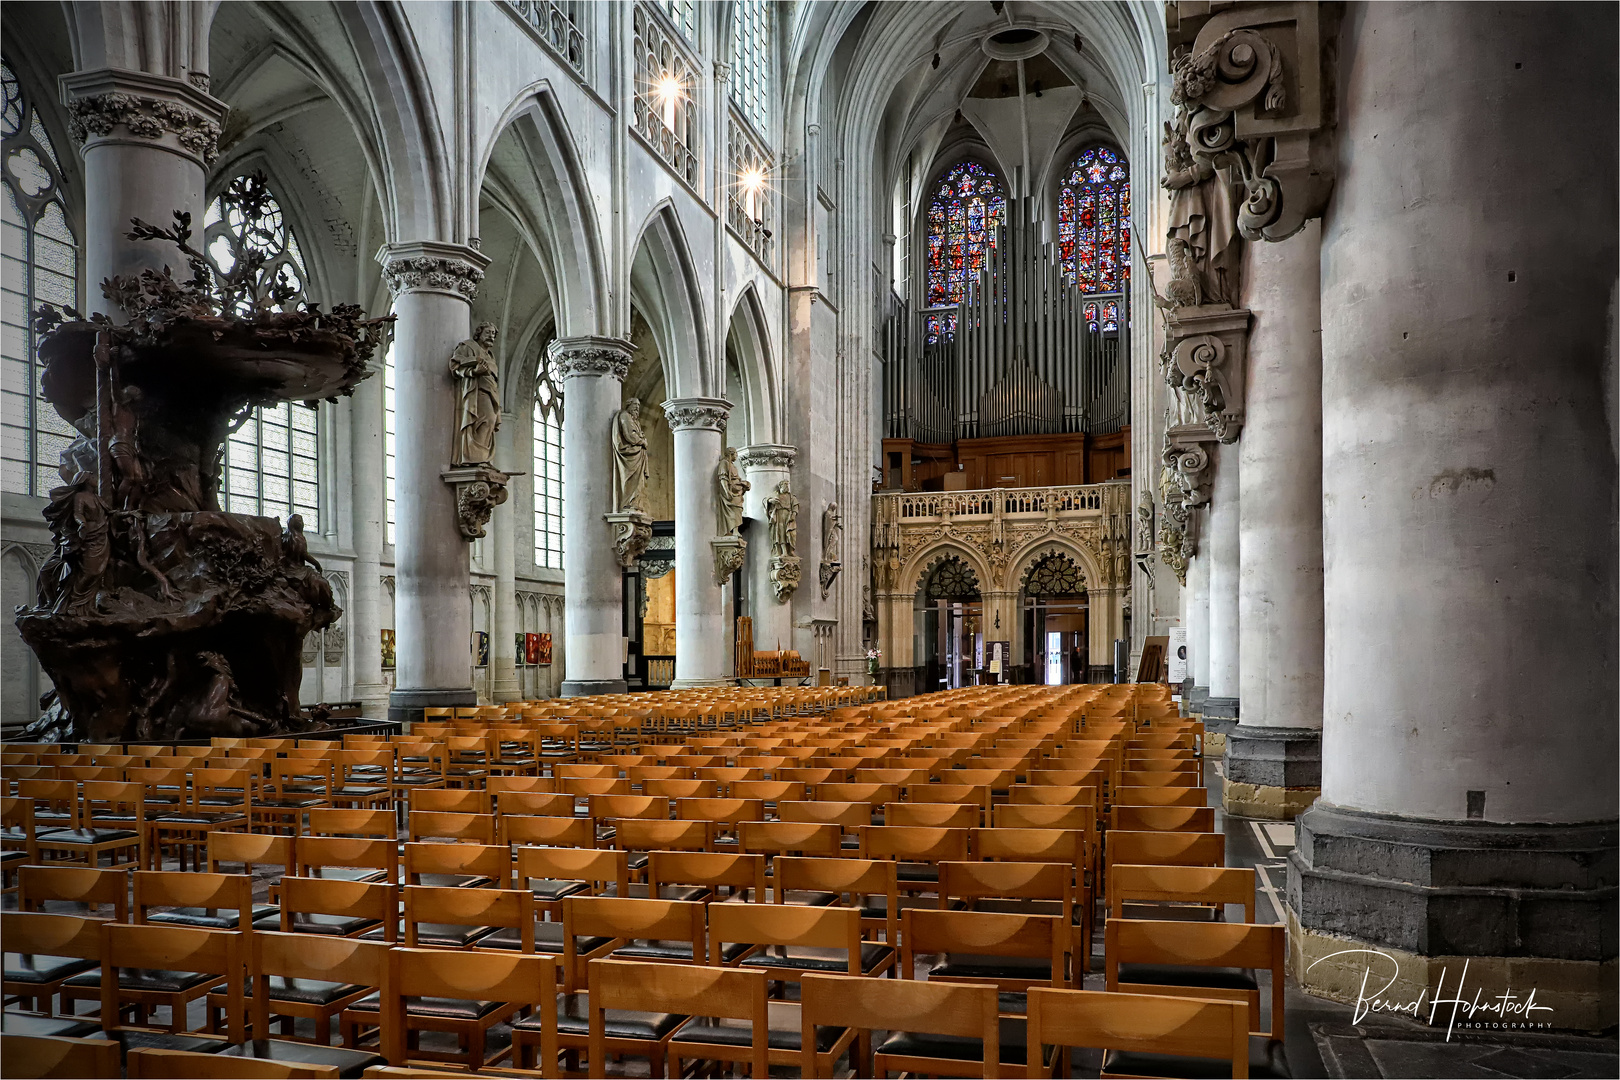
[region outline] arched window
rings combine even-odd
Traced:
[[[1,58],[4,93],[2,144],[4,201],[3,222],[4,243],[0,247],[4,270],[3,341],[0,347],[3,438],[3,489],[20,494],[42,496],[61,483],[57,470],[62,452],[78,435],[40,395],[40,366],[31,315],[41,303],[78,306],[78,248],[69,224],[59,156],[33,102],[28,99],[8,59]]]
[[[220,489],[221,505],[230,512],[284,518],[295,512],[303,516],[307,530],[320,531],[319,471],[318,467],[319,411],[291,402],[257,408],[227,439]],[[261,173],[237,176],[209,206],[204,221],[204,246],[209,259],[220,272],[227,272],[249,251],[265,256],[254,284],[255,296],[266,299],[275,288],[292,294],[288,302],[305,299],[307,273],[295,236]]]
[[[771,5],[767,0],[738,0],[734,3],[732,97],[762,136],[767,132],[770,79]]]
[[[563,517],[562,444],[563,396],[552,380],[549,365],[543,364],[537,383],[533,414],[533,468],[535,565],[540,568],[561,569],[563,552]]]
[[[1002,183],[992,172],[976,162],[964,161],[951,168],[936,184],[928,205],[925,262],[925,306],[931,309],[960,303],[968,283],[976,279],[993,242],[993,229],[1003,220],[1006,200]],[[932,312],[926,317],[925,332],[929,343],[951,339],[955,329],[955,312]]]
[[[1058,205],[1058,244],[1064,267],[1083,295],[1122,293],[1128,280],[1130,263],[1129,171],[1125,160],[1106,146],[1093,146],[1083,151],[1061,178]],[[1100,298],[1086,303],[1084,310],[1092,331],[1115,332],[1120,328],[1122,314],[1119,299]]]

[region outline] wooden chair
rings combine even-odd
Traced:
[[[916,956],[944,954],[927,972],[930,981],[993,983],[1004,992],[1018,993],[1038,984],[1061,988],[1077,985],[1080,972],[1071,973],[1067,961],[1071,939],[1071,925],[1055,916],[913,908],[902,912],[902,978],[914,978]]]
[[[968,857],[968,843],[970,830],[962,828],[929,828],[886,826],[867,826],[860,831],[862,857],[896,861],[900,889],[904,892],[936,891],[938,879],[937,864],[944,861],[965,861]]]
[[[253,881],[251,875],[178,871],[136,871],[133,876],[133,910],[136,923],[188,927],[203,929],[252,931],[255,920],[278,918],[280,909],[273,905],[252,903]]]
[[[939,909],[950,911],[958,900],[969,910],[1040,914],[1056,914],[1066,926],[1074,926],[1077,889],[1073,867],[1060,862],[999,862],[949,862],[940,864]]]
[[[1122,864],[1112,867],[1106,883],[1108,918],[1145,918],[1158,920],[1223,921],[1225,904],[1235,904],[1244,907],[1244,923],[1255,923],[1255,871],[1247,868],[1184,866],[1151,866]]]
[[[405,947],[470,948],[497,948],[529,953],[535,952],[533,898],[527,889],[405,886],[402,936]]]
[[[391,943],[395,940],[398,923],[398,889],[392,882],[363,882],[313,877],[288,876],[281,880],[279,930],[284,933],[342,937],[354,937],[381,929],[383,941]]]
[[[118,1043],[103,1039],[32,1036],[9,1034],[0,1038],[0,1070],[9,1078],[20,1080],[38,1080],[42,1078],[63,1078],[67,1080],[119,1080],[123,1075],[120,1064],[120,1049]]]
[[[1110,810],[1110,828],[1122,831],[1156,831],[1215,832],[1214,808],[1207,806],[1127,806],[1116,803]]]
[[[629,852],[631,873],[644,871],[648,862],[648,853],[656,850],[675,851],[712,851],[713,824],[706,821],[682,821],[627,819],[613,819],[611,823],[613,848]]]
[[[186,850],[196,848],[200,856],[209,833],[218,830],[248,830],[251,824],[248,811],[255,796],[255,778],[252,770],[240,769],[195,768],[189,772],[189,785],[181,790],[179,807],[171,812],[160,812],[150,820],[149,857],[153,866],[161,865],[164,847],[172,846],[177,849],[180,870],[186,867]],[[146,795],[147,801],[154,801],[149,787]]]
[[[765,820],[764,802],[758,799],[695,797],[676,799],[676,820],[702,820],[714,823],[715,831],[711,842],[717,845],[736,845],[738,826],[744,822]]]
[[[744,955],[731,963],[741,967],[765,970],[773,981],[796,981],[807,972],[870,976],[892,971],[897,950],[889,944],[863,941],[860,911],[854,908],[779,904],[713,904],[709,910],[709,964],[721,966],[727,943],[748,946]]]
[[[836,858],[845,853],[842,845],[843,831],[839,826],[787,821],[755,821],[742,823],[739,827],[739,849],[742,853],[764,855],[773,860],[786,856],[799,856],[817,858]],[[833,894],[817,891],[798,895],[792,902],[816,904],[833,902]],[[768,887],[765,899],[769,899],[773,889]],[[762,898],[749,895],[746,899],[757,900]]]
[[[858,979],[809,973],[801,979],[801,1073],[806,1079],[832,1075],[832,1066],[844,1050],[849,1048],[854,1076],[884,1076],[899,1070],[913,1075],[995,1077],[1001,1075],[1001,1024],[995,987],[986,985]],[[871,1032],[884,1031],[888,1035],[873,1057]],[[829,1046],[821,1032],[824,1027],[836,1033]]]
[[[153,1008],[168,1007],[170,1018],[168,1032],[178,1034],[186,1030],[188,1003],[223,985],[227,1000],[225,1015],[229,1043],[239,1044],[245,1036],[244,965],[243,946],[249,935],[225,930],[200,929],[186,926],[103,923],[100,927],[102,969],[76,977],[86,989],[93,983],[101,1002],[100,1021],[108,1033],[125,1027],[123,1015],[130,1006],[138,1010],[142,1027]],[[208,876],[179,874],[183,877]]]
[[[37,1010],[49,1013],[51,998],[59,993],[63,994],[61,1013],[72,1016],[71,999],[63,987],[69,980],[86,975],[99,976],[101,949],[100,928],[106,920],[69,915],[34,912],[0,911],[0,936],[5,943],[3,986],[0,990],[7,998],[16,997],[33,1004]]]
[[[548,920],[537,924],[535,948],[539,951],[561,953],[564,945],[560,922],[550,920],[560,919],[563,900],[572,895],[630,895],[628,855],[622,851],[520,846],[516,848],[516,887],[530,889],[537,916]]]
[[[268,833],[213,832],[209,835],[207,847],[207,870],[211,873],[225,872],[225,867],[239,867],[241,873],[251,875],[261,866],[274,868],[278,880],[294,872],[296,861],[295,837]],[[255,919],[274,918],[275,911],[256,913]],[[268,889],[272,902],[277,886],[273,884]]]
[[[512,869],[511,849],[507,846],[466,843],[408,843],[404,846],[402,863],[404,884],[440,887],[487,887],[506,888],[510,885]]]
[[[250,1059],[341,1069],[346,1076],[367,1066],[385,1063],[379,1056],[358,1050],[330,1047],[332,1020],[350,1006],[379,991],[386,981],[389,954],[394,945],[334,936],[263,932],[254,934],[248,944],[253,1041],[234,1053]],[[313,1043],[297,1039],[294,1024],[297,1019],[313,1020],[315,1028]],[[280,1020],[283,1040],[271,1040],[272,1016]],[[353,888],[355,883],[322,883]],[[214,996],[210,994],[210,1008],[215,1007]]]
[[[0,841],[5,871],[8,875],[21,865],[39,863],[36,824],[34,816],[35,806],[33,799],[11,796],[0,797]],[[14,884],[5,891],[12,891]]]
[[[248,1058],[228,1057],[208,1052],[147,1048],[137,1048],[129,1051],[126,1059],[127,1075],[131,1080],[307,1080],[323,1080],[340,1076],[339,1070],[334,1066],[300,1065]]]
[[[647,876],[647,882],[651,895],[662,895],[663,890],[672,886],[685,886],[703,890],[702,897],[706,899],[716,894],[716,890],[727,889],[733,897],[744,892],[755,897],[763,896],[766,882],[764,856],[703,851],[660,851],[650,852]]]
[[[975,803],[916,802],[886,804],[884,808],[884,827],[946,828],[967,829],[978,828],[982,823],[983,807]]]
[[[421,811],[411,810],[408,815],[408,841],[413,844],[426,839],[464,841],[477,844],[491,845],[497,842],[496,817],[492,814]]]
[[[624,959],[664,963],[705,963],[707,955],[706,905],[693,901],[671,901],[641,898],[573,896],[563,900],[565,943],[563,976],[567,993],[572,993],[586,980],[586,964],[599,957],[621,954]],[[740,958],[743,950],[738,949],[732,958]]]
[[[250,807],[253,828],[286,828],[294,835],[300,832],[304,814],[311,809],[332,806],[332,795],[334,767],[328,758],[300,756],[267,760],[268,777]]]
[[[607,1009],[687,1015],[688,1019],[662,1045],[675,1075],[683,1075],[681,1059],[748,1062],[754,1077],[767,1077],[774,1050],[777,1064],[793,1064],[784,1051],[773,1047],[765,973],[705,966],[644,964],[615,960],[598,960],[591,964],[589,985],[590,1059],[593,1070],[599,1070],[607,1055]],[[655,1045],[625,1052],[645,1054],[652,1060]],[[792,1032],[796,1043],[797,1025]]]
[[[883,933],[882,941],[892,945],[898,942],[899,914],[901,909],[896,864],[891,861],[842,858],[806,858],[781,856],[774,863],[774,897],[777,903],[787,903],[797,897],[831,895],[830,903],[846,902],[861,912],[863,934]]]
[[[987,821],[992,805],[992,790],[989,786],[944,782],[911,785],[903,788],[906,802],[913,803],[975,804],[982,810]],[[886,820],[885,824],[896,824]]]
[[[597,828],[590,818],[551,816],[534,817],[513,815],[499,815],[497,819],[497,841],[503,845],[524,845],[545,847],[594,848],[598,840]]]
[[[362,883],[384,883],[397,886],[399,882],[399,849],[396,840],[346,836],[306,836],[297,838],[294,848],[296,875],[326,880]]]
[[[1061,1075],[1067,1047],[1104,1049],[1101,1076],[1249,1076],[1250,1056],[1246,1005],[1236,1002],[1204,1001],[1172,996],[1035,988],[1028,993],[1026,1021],[1027,1059],[1045,1062],[1041,1068],[1028,1071],[1031,1078]]]
[[[385,1040],[390,1030],[403,1034],[408,1045],[389,1057],[401,1064],[414,1059],[453,1061],[477,1070],[506,1054],[486,1055],[486,1045],[489,1029],[512,1020],[520,1010],[535,1008],[542,1063],[548,1075],[555,1075],[556,1045],[549,1033],[557,1031],[557,960],[554,956],[520,955],[481,950],[462,952],[403,948],[391,951],[390,976],[381,998],[384,1015],[381,1027]],[[415,1043],[415,1031],[442,1031],[456,1035],[460,1045],[455,1053],[423,1049]]]
[[[1105,923],[1105,986],[1110,991],[1210,998],[1247,1003],[1251,1033],[1280,1043],[1284,1029],[1284,967],[1287,949],[1284,929],[1279,923],[1271,925],[1111,919]],[[1256,971],[1271,971],[1270,1027],[1261,1028],[1261,993]]]
[[[1115,865],[1129,864],[1140,865],[1220,866],[1225,864],[1225,835],[1219,833],[1160,832],[1133,832],[1110,830],[1107,836],[1105,879]]]
[[[22,911],[47,911],[47,903],[71,903],[97,909],[104,906],[112,907],[111,921],[129,922],[130,872],[125,868],[101,869],[88,867],[27,865],[19,868],[18,904]],[[93,910],[83,913],[91,917],[100,917],[98,911]]]

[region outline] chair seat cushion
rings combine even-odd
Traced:
[[[659,888],[657,898],[664,900],[699,901],[708,895],[709,890],[698,886],[676,885],[664,885]],[[650,897],[650,886],[645,883],[630,883],[628,897],[645,899]],[[618,896],[617,883],[609,883],[604,889],[602,895],[607,896]]]
[[[617,949],[610,955],[614,958],[689,962],[693,959],[692,943],[688,941],[656,940],[639,941]],[[728,963],[736,961],[746,953],[750,947],[747,943],[724,943],[721,950],[721,960]]]
[[[99,969],[100,963],[95,960],[37,954],[4,953],[4,979],[8,982],[37,983],[44,984],[71,977],[83,972]]]
[[[321,866],[322,867],[305,867],[306,876],[329,880],[369,883],[381,882],[387,878],[387,871],[366,867]]]
[[[373,1052],[309,1043],[279,1040],[252,1040],[245,1043],[237,1044],[220,1051],[221,1056],[241,1057],[292,1064],[335,1066],[341,1078],[355,1078],[363,1076],[368,1068],[387,1065],[386,1059]]]
[[[146,920],[153,924],[176,925],[208,929],[236,929],[240,919],[240,912],[234,909],[211,909],[184,907],[149,913]],[[279,916],[279,907],[266,904],[257,904],[252,907],[250,921],[256,924],[260,920]]]
[[[160,1049],[194,1053],[218,1053],[229,1047],[230,1043],[222,1038],[210,1038],[198,1035],[187,1035],[137,1029],[121,1029],[110,1032],[102,1030],[88,1037],[118,1042],[124,1055],[134,1049]]]
[[[471,1020],[483,1018],[500,1009],[509,1007],[507,1003],[430,997],[410,997],[406,999],[408,1015],[446,1019]],[[379,1011],[379,995],[373,994],[348,1006],[350,1010],[375,1013]]]
[[[897,879],[902,882],[937,882],[939,877],[937,864],[907,863],[902,862],[897,865]]]
[[[677,1032],[673,1043],[715,1044],[734,1047],[750,1047],[753,1040],[753,1025],[746,1020],[718,1017],[692,1017]],[[768,1046],[773,1050],[798,1051],[802,1049],[800,1014],[797,1002],[772,1001],[768,1003]],[[842,1028],[818,1027],[816,1033],[816,1050],[823,1051],[830,1049],[843,1033]]]
[[[1047,958],[966,954],[950,954],[930,970],[930,977],[964,980],[981,979],[991,980],[1008,979],[1050,981],[1052,977],[1051,961]]]
[[[346,785],[332,790],[333,798],[361,798],[378,797],[386,794],[388,790],[387,786],[367,785]]]
[[[829,906],[839,899],[835,893],[807,890],[787,890],[784,897],[784,902],[791,905],[810,906]],[[722,902],[755,902],[754,889],[742,889],[726,897]],[[767,888],[764,892],[764,898],[761,902],[770,903],[775,902],[775,888]]]
[[[611,1009],[604,1011],[604,1027],[607,1038],[652,1041],[665,1039],[687,1018],[683,1015],[667,1013]],[[558,1030],[560,1034],[583,1038],[589,1035],[588,998],[586,994],[558,994]],[[540,1015],[536,1013],[512,1025],[515,1030],[538,1032],[542,1030]]]
[[[491,884],[491,879],[483,876],[471,875],[426,873],[417,875],[414,882],[422,886],[459,888],[464,887],[483,887]]]
[[[416,923],[417,945],[424,947],[467,948],[495,932],[494,928],[488,927],[465,926],[456,924]],[[361,939],[367,941],[382,941],[386,939],[383,929],[380,927],[360,935]],[[404,945],[406,938],[406,925],[402,922],[398,930],[398,944]]]
[[[290,932],[297,933],[350,936],[381,926],[378,920],[355,916],[300,912],[292,914],[290,921]],[[273,919],[255,920],[253,925],[255,930],[280,930],[279,916]]]
[[[119,982],[121,990],[139,992],[177,993],[222,982],[224,978],[214,974],[172,971],[159,969],[141,969],[121,968]],[[64,985],[77,988],[100,987],[102,971],[98,968],[70,978]]]
[[[1258,984],[1252,971],[1242,968],[1156,964],[1120,963],[1118,969],[1118,981],[1123,984],[1145,984],[1215,988],[1250,992],[1258,989]]]
[[[1117,1074],[1147,1077],[1176,1077],[1191,1080],[1214,1080],[1233,1076],[1230,1060],[1135,1052],[1109,1051],[1105,1056],[1105,1070]],[[1251,1036],[1249,1042],[1249,1058],[1248,1075],[1255,1078],[1289,1078],[1291,1074],[1281,1043],[1269,1039],[1264,1036]]]
[[[316,980],[287,978],[280,976],[269,976],[270,1000],[292,1002],[311,1005],[327,1005],[368,989],[363,985],[338,983]],[[249,981],[250,996],[253,982]]]
[[[1121,907],[1121,917],[1127,919],[1147,919],[1151,920],[1213,922],[1222,920],[1224,912],[1218,908],[1185,904],[1127,904]]]
[[[535,921],[535,953],[561,955],[565,950],[566,937],[563,924],[555,921]],[[515,928],[504,928],[480,940],[476,943],[482,948],[521,949],[521,931]],[[576,949],[582,953],[589,953],[610,943],[613,938],[598,936],[584,936],[576,939]]]
[[[792,969],[813,972],[839,973],[849,971],[847,953],[842,949],[790,946],[784,954],[774,951],[752,955],[742,960],[740,966],[747,967]],[[869,973],[894,954],[894,950],[884,943],[864,943],[860,950],[860,971]]]
[[[7,864],[24,861],[28,858],[28,852],[21,850],[6,850],[0,853],[0,864]]]
[[[182,812],[160,814],[154,820],[159,826],[170,825],[182,825],[215,826],[246,821],[246,817],[239,813],[217,812]]]
[[[101,1023],[78,1020],[68,1017],[43,1016],[35,1014],[7,1011],[0,1015],[0,1033],[11,1035],[81,1038],[89,1036],[101,1030]]]
[[[258,807],[280,809],[304,809],[321,806],[325,801],[324,797],[305,795],[298,795],[288,794],[283,796],[255,799],[253,806]]]
[[[982,1041],[972,1037],[922,1033],[901,1032],[892,1034],[875,1048],[875,1053],[898,1056],[930,1057],[957,1060],[982,1059],[984,1052]],[[1003,1017],[1000,1022],[1000,1061],[1005,1064],[1022,1065],[1026,1062],[1026,1028],[1024,1019]]]
[[[526,883],[537,901],[558,901],[565,897],[587,891],[589,887],[587,882],[572,880],[530,878]]]
[[[123,841],[138,841],[141,835],[136,831],[125,829],[113,829],[91,828],[93,829],[53,830],[38,837],[40,843],[50,846],[59,844],[90,845]]]

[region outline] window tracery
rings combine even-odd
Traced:
[[[1123,158],[1108,147],[1098,145],[1083,150],[1063,176],[1059,186],[1057,234],[1060,258],[1067,272],[1082,294],[1122,292],[1129,279],[1130,257],[1129,167]],[[1084,310],[1090,329],[1107,333],[1119,331],[1121,314],[1118,301],[1099,300],[1087,303]]]
[[[563,395],[560,388],[553,380],[549,365],[542,361],[535,393],[532,434],[533,438],[534,562],[540,568],[562,569],[564,516],[562,458]]]
[[[1025,578],[1023,589],[1026,596],[1037,597],[1061,597],[1082,595],[1086,592],[1086,584],[1083,572],[1070,558],[1059,552],[1051,552],[1038,560],[1031,568]]]
[[[928,600],[974,600],[980,597],[980,584],[974,571],[959,557],[951,556],[940,563],[929,576],[924,592]]]
[[[771,31],[771,4],[766,0],[737,0],[734,6],[733,23],[733,67],[731,85],[732,96],[746,117],[763,136],[767,132],[770,80]]]
[[[924,263],[924,305],[930,309],[960,303],[969,282],[975,281],[994,242],[994,230],[1005,217],[1006,199],[1003,184],[995,174],[977,162],[963,161],[946,172],[936,185],[928,205]],[[930,344],[950,339],[955,335],[955,311],[934,311],[925,317],[925,338]]]

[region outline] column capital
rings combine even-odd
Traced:
[[[384,279],[393,298],[409,292],[436,292],[459,297],[470,302],[476,295],[490,260],[478,250],[466,245],[432,241],[412,241],[386,244],[379,249],[375,259],[382,265]]]
[[[547,348],[548,363],[561,381],[576,377],[597,377],[608,376],[622,381],[628,372],[632,356],[631,342],[620,339],[592,336],[579,336],[554,339]]]
[[[86,148],[101,143],[137,142],[148,143],[192,159],[206,166],[215,161],[222,124],[229,107],[191,82],[131,69],[102,68],[63,75],[59,82],[62,103],[68,108],[70,137]]]
[[[764,469],[787,469],[791,467],[798,451],[793,446],[780,444],[756,444],[739,449],[738,456],[739,465],[745,470]]]
[[[713,72],[714,80],[718,83],[722,83],[730,81],[733,71],[732,63],[717,60],[713,62]]]
[[[662,408],[671,430],[678,431],[691,429],[724,431],[727,419],[733,406],[731,402],[722,399],[698,397],[670,399],[664,402]]]

